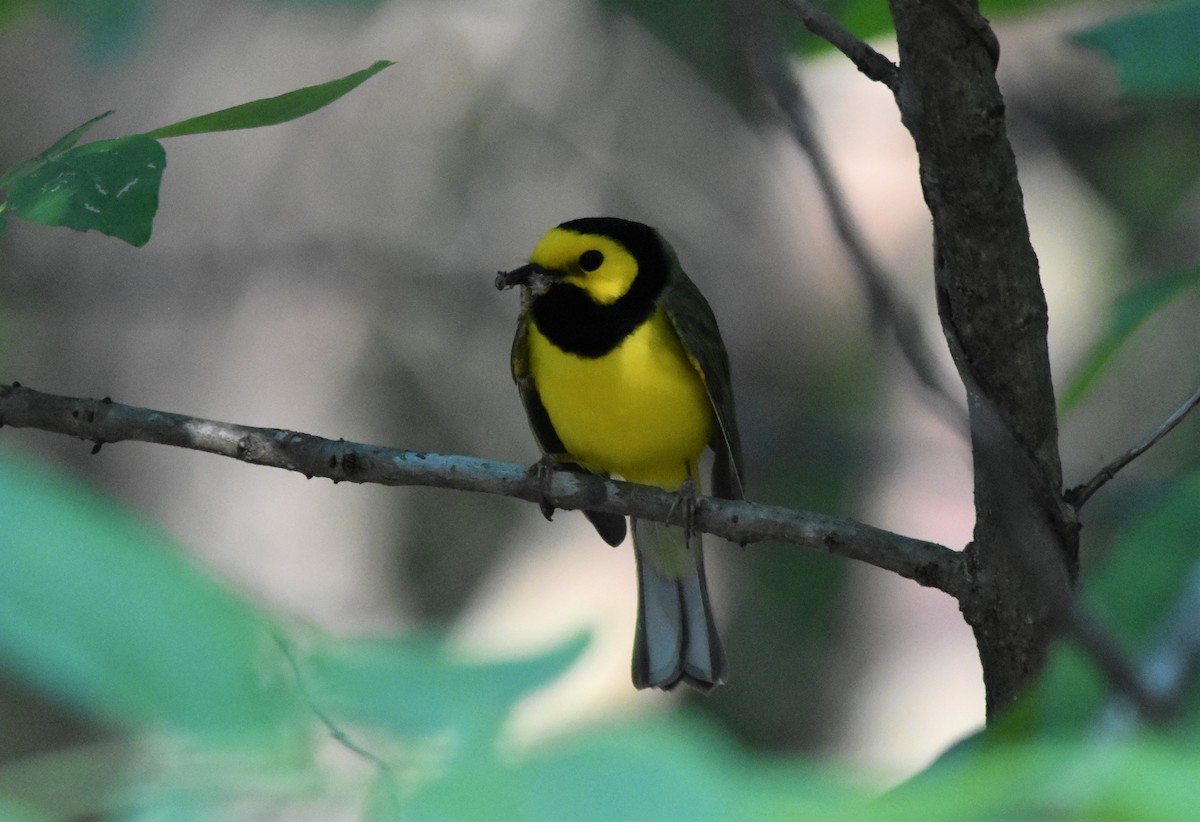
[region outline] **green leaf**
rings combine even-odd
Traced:
[[[0,176],[0,188],[7,188],[17,179],[26,176],[39,168],[47,162],[59,156],[70,148],[94,125],[114,112],[110,110],[94,117],[67,133],[39,155],[24,162]]]
[[[1120,739],[1091,738],[1077,743],[1041,740],[1031,742],[990,744],[949,761],[942,761],[880,798],[867,814],[855,818],[893,822],[939,820],[962,822],[994,822],[998,820],[1170,820],[1187,818],[1200,799],[1195,773],[1200,763],[1193,740],[1146,736]]]
[[[1112,631],[1122,643],[1138,647],[1146,645],[1164,615],[1188,581],[1193,568],[1200,560],[1200,541],[1195,536],[1200,533],[1200,471],[1172,481],[1162,495],[1124,530],[1117,540],[1106,563],[1084,586],[1084,599],[1104,622],[1113,624]]]
[[[413,819],[450,819],[595,820],[852,819],[870,819],[864,792],[851,788],[847,783],[804,766],[799,760],[767,760],[741,751],[726,734],[681,715],[580,732],[521,757],[497,757],[451,769],[420,788],[406,805]]]
[[[1200,27],[1200,0],[1190,0],[1170,6],[1137,13],[1107,22],[1078,34],[1076,38],[1080,44],[1106,55],[1115,66],[1120,87],[1125,96],[1152,98],[1200,96],[1200,60],[1196,60],[1196,42]]]
[[[262,0],[277,6],[301,8],[301,9],[330,7],[339,8],[346,8],[352,10],[369,9],[383,4],[387,0]]]
[[[600,6],[615,15],[627,15],[667,46],[681,59],[686,62],[699,79],[743,110],[747,108],[750,90],[747,86],[742,46],[737,39],[738,30],[729,24],[728,10],[723,0],[600,0]],[[779,9],[766,7],[766,13],[770,15],[772,24],[798,29],[799,25],[794,15],[788,16]]]
[[[0,820],[7,822],[45,822],[46,816],[27,806],[20,803],[18,799],[4,796],[0,796]]]
[[[37,168],[13,181],[9,189],[8,207],[14,214],[43,225],[67,227],[82,231],[95,230],[141,247],[149,240],[157,207],[161,177],[166,164],[165,152],[159,142],[144,135],[132,135],[70,148],[40,164]]]
[[[478,752],[487,750],[518,699],[558,677],[576,661],[587,645],[588,636],[581,636],[535,657],[486,663],[463,661],[437,641],[427,638],[327,642],[309,651],[299,665],[305,688],[316,707],[333,716],[358,724],[387,729],[403,738],[427,737],[448,732],[454,735],[457,748]]]
[[[393,63],[380,60],[368,68],[333,81],[203,115],[142,134],[75,146],[76,141],[94,124],[113,112],[106,112],[77,127],[39,155],[0,177],[0,186],[9,188],[7,207],[21,217],[44,225],[64,226],[80,230],[97,230],[141,247],[149,240],[158,203],[159,189],[166,162],[165,152],[157,138],[266,126],[290,121],[332,103]]]
[[[1200,265],[1167,275],[1135,287],[1117,299],[1110,314],[1108,330],[1094,346],[1076,375],[1063,393],[1061,405],[1064,412],[1073,408],[1090,392],[1122,347],[1149,318],[1169,305],[1189,289],[1200,283]]]
[[[0,33],[22,22],[36,11],[35,0],[0,0]]]
[[[330,104],[389,66],[393,65],[393,61],[380,60],[368,68],[339,79],[289,92],[275,97],[249,102],[159,128],[147,133],[149,137],[160,138],[269,126],[291,121]]]
[[[53,159],[74,146],[83,135],[92,128],[95,124],[113,114],[115,110],[108,110],[90,119],[66,134],[53,144],[35,159],[42,160]]]
[[[1200,471],[1173,482],[1166,494],[1132,523],[1118,538],[1106,563],[1083,579],[1081,598],[1087,609],[1135,663],[1148,653],[1164,620],[1168,616],[1200,561],[1200,544],[1195,535],[1200,532]],[[1047,672],[1027,701],[1036,719],[1029,729],[1045,734],[1075,734],[1094,726],[1100,708],[1110,696],[1112,690],[1091,659],[1085,656],[1073,643],[1064,641],[1055,651]],[[1192,716],[1200,706],[1200,693],[1190,702]]]
[[[297,742],[308,719],[274,642],[272,624],[252,606],[199,571],[165,536],[79,484],[10,455],[0,461],[0,665],[47,695],[100,720],[164,729],[226,744],[260,745],[272,750],[285,741]]]
[[[834,15],[845,28],[859,38],[865,40],[875,39],[893,32],[894,26],[888,4],[877,0],[824,0],[818,4]],[[989,19],[1009,19],[1043,9],[1066,6],[1079,0],[980,0],[980,12]],[[797,42],[803,50],[814,52],[826,52],[832,48],[823,40],[814,36]]]
[[[54,36],[61,41],[61,29],[70,29],[76,33],[83,56],[94,64],[103,64],[125,55],[137,45],[146,31],[152,11],[150,0],[0,0],[0,31],[28,22],[30,18],[52,16],[58,25]]]
[[[77,30],[84,57],[95,64],[103,64],[124,56],[139,44],[148,28],[149,20],[153,10],[149,0],[52,0],[48,3],[43,1],[51,10]]]

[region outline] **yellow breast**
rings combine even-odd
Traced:
[[[689,473],[698,480],[697,463],[713,432],[714,416],[702,378],[690,360],[668,318],[659,310],[611,352],[592,360],[565,353],[549,342],[531,321],[529,343],[530,371],[554,428],[572,458],[591,469],[619,475],[630,481],[672,489],[678,488]]]

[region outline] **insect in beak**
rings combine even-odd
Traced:
[[[535,296],[545,293],[560,275],[553,271],[536,264],[531,263],[508,272],[498,272],[495,281],[496,289],[502,290],[516,286],[527,286]]]

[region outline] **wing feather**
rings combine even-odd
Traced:
[[[744,499],[742,451],[736,420],[728,355],[720,336],[715,316],[703,294],[685,274],[677,261],[672,260],[672,269],[668,283],[659,299],[659,304],[670,320],[688,355],[704,380],[718,425],[709,444],[715,455],[712,477],[712,494],[729,499]]]

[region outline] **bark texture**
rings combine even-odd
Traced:
[[[990,719],[1008,707],[1042,668],[1074,582],[1077,560],[1076,528],[1062,499],[1056,411],[1047,348],[1047,311],[1035,253],[1030,241],[1015,159],[1006,132],[1004,103],[995,76],[1000,46],[975,4],[964,0],[889,0],[896,25],[900,59],[896,97],[903,121],[917,145],[923,194],[933,216],[936,286],[941,323],[957,367],[967,389],[975,470],[976,529],[966,557],[975,583],[959,605],[976,635],[983,669]]]

